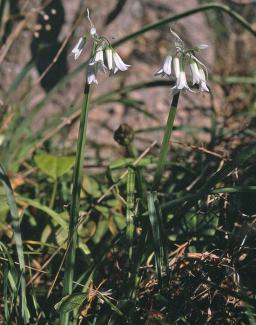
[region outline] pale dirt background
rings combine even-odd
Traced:
[[[200,57],[209,69],[209,74],[222,73],[226,75],[239,71],[239,63],[253,51],[253,45],[247,32],[237,32],[234,22],[229,19],[223,23],[234,29],[230,36],[230,41],[224,45],[217,42],[205,14],[196,14],[164,27],[145,34],[120,46],[117,50],[123,58],[131,67],[127,73],[118,73],[116,77],[99,76],[99,86],[93,86],[93,98],[113,89],[121,84],[126,85],[146,81],[155,80],[154,74],[159,67],[168,50],[172,47],[169,30],[170,26],[187,42],[188,46],[202,43],[209,44],[209,48],[201,52]],[[65,23],[62,27],[59,37],[59,42],[64,39],[72,27],[76,16],[82,8],[89,7],[91,11],[91,17],[99,33],[110,39],[117,39],[137,30],[144,25],[154,22],[159,19],[193,8],[200,4],[195,0],[177,1],[157,0],[153,1],[143,0],[128,0],[122,11],[110,25],[104,26],[106,18],[116,5],[116,0],[96,0],[92,1],[68,0],[63,0],[65,12]],[[90,151],[90,155],[98,155],[110,160],[123,154],[123,150],[113,139],[113,131],[122,123],[127,123],[135,129],[164,125],[167,117],[169,105],[171,98],[171,91],[166,87],[134,91],[131,97],[144,101],[146,109],[157,117],[157,122],[130,108],[117,104],[110,104],[93,107],[89,114],[88,134],[90,143],[95,145]],[[31,59],[30,44],[35,31],[37,13],[29,17],[28,27],[22,31],[14,43],[0,68],[1,78],[1,98],[4,103],[4,94],[25,63]],[[209,94],[183,94],[181,99],[175,125],[187,125],[199,127],[205,127],[210,126],[211,108],[211,98]],[[38,115],[32,126],[34,131],[43,126],[51,117],[59,112],[66,111],[71,103],[81,104],[85,73],[83,72],[73,78],[69,85],[50,101]],[[78,122],[71,125],[54,138],[66,152],[74,151],[73,144],[77,136]],[[223,91],[221,87],[215,84],[209,84],[214,94],[214,106],[219,115],[220,120],[226,119],[223,110],[225,104],[222,99]],[[34,88],[23,108],[29,112],[30,108],[45,96],[45,91],[39,86]],[[137,144],[142,150],[155,139],[161,140],[161,132],[153,133],[141,133],[136,139]],[[175,131],[174,138],[179,141],[197,141],[202,144],[208,141],[205,135],[196,133],[188,136],[183,132]],[[84,18],[76,29],[69,42],[68,53],[81,35],[89,29],[88,21]],[[19,88],[17,99],[39,77],[37,72],[34,68]],[[82,54],[78,61],[74,61],[70,55],[67,57],[69,69],[73,69],[86,60],[89,52],[88,47],[86,51]],[[21,1],[26,13],[39,7],[39,1]],[[229,61],[223,60],[230,53]],[[100,151],[95,147],[100,145]],[[51,23],[52,16],[47,23]]]

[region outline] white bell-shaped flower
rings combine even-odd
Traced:
[[[201,75],[199,71],[199,69],[197,63],[193,61],[194,62],[190,63],[191,72],[192,78],[192,85],[199,84],[200,84],[201,80]]]
[[[81,37],[78,41],[74,48],[72,49],[71,54],[74,55],[74,59],[77,60],[81,54],[84,48],[86,42],[86,38],[85,37]]]
[[[97,64],[94,58],[93,58],[89,60],[87,76],[87,80],[88,84],[92,84],[93,83],[98,84],[98,82],[96,78],[97,71],[98,67],[97,69]]]
[[[125,64],[121,58],[116,51],[113,50],[113,54],[112,52],[113,58],[113,67],[114,75],[118,70],[123,71],[127,71],[130,66],[130,65]]]
[[[160,75],[165,76],[165,75],[169,76],[171,75],[172,67],[172,56],[168,55],[165,59],[161,68],[157,71],[155,75]]]
[[[209,92],[209,90],[206,84],[206,79],[204,71],[201,67],[199,70],[199,71],[201,78],[199,86],[200,91],[204,92],[203,91]]]
[[[185,71],[180,71],[180,73],[177,80],[176,86],[177,90],[190,90],[189,85],[188,87],[186,76]]]

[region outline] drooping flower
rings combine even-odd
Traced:
[[[115,74],[118,71],[126,71],[131,66],[129,65],[124,63],[124,62],[117,52],[110,46],[107,46],[105,50],[105,54],[107,63],[107,68]]]
[[[172,67],[172,56],[170,55],[168,55],[165,59],[162,66],[155,74],[156,75],[158,75],[165,76],[165,75],[169,76],[171,75]]]
[[[187,49],[183,40],[171,29],[171,33],[174,39],[174,45],[176,52],[175,54],[169,54],[167,55],[161,68],[157,71],[156,75],[167,76],[171,78],[173,67],[175,79],[175,85],[172,89],[174,94],[181,91],[189,91],[193,92],[196,87],[200,91],[209,91],[206,82],[207,69],[205,65],[195,56],[195,53],[208,47],[209,46],[205,44],[201,44],[191,49]],[[187,81],[186,72],[188,66],[190,66],[192,80]],[[195,88],[192,88],[193,85]]]
[[[80,37],[80,38],[74,48],[73,48],[71,53],[74,55],[74,59],[77,60],[81,54],[83,50],[86,43],[86,38],[84,37]]]
[[[96,78],[97,70],[98,68],[96,63],[94,59],[95,58],[93,58],[89,60],[87,76],[87,80],[88,84],[92,84],[93,83],[98,84],[98,82]]]
[[[98,70],[100,70],[104,72],[108,69],[107,68],[104,63],[104,56],[103,49],[101,46],[97,49],[94,60],[97,65]]]
[[[186,77],[185,71],[180,71],[180,72],[176,81],[176,83],[174,87],[172,88],[173,90],[173,94],[177,93],[181,91],[187,90],[191,91],[190,87],[188,85]]]
[[[87,78],[88,84],[89,84],[93,83],[98,84],[97,78],[96,78],[98,71],[106,72],[107,68],[104,63],[104,59],[103,48],[100,46],[96,51],[94,57],[89,60],[88,69],[88,74]]]
[[[206,84],[206,79],[205,74],[203,68],[200,68],[199,71],[201,78],[199,86],[200,91],[204,92],[203,91],[209,92],[209,90]]]
[[[90,23],[90,35],[93,40],[94,48],[91,57],[89,60],[88,66],[87,81],[89,84],[94,83],[98,84],[97,78],[97,74],[100,70],[104,72],[108,70],[112,73],[117,73],[117,71],[126,71],[130,66],[124,62],[117,52],[113,49],[108,40],[103,36],[98,35],[95,27],[90,18],[89,11],[87,8],[87,16]],[[83,38],[81,38],[76,46],[71,53],[75,55],[75,59],[77,59],[81,53],[84,45],[83,42]]]
[[[113,67],[112,67],[114,74],[119,70],[122,71],[126,71],[131,66],[126,64],[125,64],[122,59],[119,55],[115,50],[112,51],[113,59]]]
[[[192,61],[190,64],[191,71],[192,77],[192,85],[199,84],[200,84],[201,79],[201,75],[199,71],[198,66],[196,62]]]

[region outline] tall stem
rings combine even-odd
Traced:
[[[80,205],[81,180],[82,176],[82,170],[84,158],[86,137],[86,132],[88,115],[90,94],[90,85],[86,83],[85,90],[84,98],[84,102],[80,118],[80,125],[78,138],[77,145],[76,160],[74,169],[73,182],[72,197],[70,211],[69,234],[69,246],[65,263],[65,270],[63,282],[63,296],[67,295],[72,293],[75,261],[77,244],[78,239],[77,235],[76,226],[78,221],[78,217]],[[69,324],[69,318],[68,313],[61,315],[60,320],[60,325],[64,325]]]
[[[52,194],[49,206],[52,210],[53,209],[56,197],[58,184],[58,180],[56,179],[54,182],[53,187]]]
[[[165,128],[164,135],[161,147],[160,154],[153,183],[152,190],[156,192],[158,188],[163,174],[166,163],[167,156],[169,148],[169,144],[173,128],[174,122],[174,121],[176,114],[179,97],[179,93],[178,93],[173,96],[173,98],[168,117],[167,123]]]

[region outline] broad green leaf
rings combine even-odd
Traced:
[[[86,299],[87,298],[87,294],[83,293],[76,293],[69,295],[62,298],[54,307],[59,313],[66,313],[74,310],[80,307]]]
[[[43,173],[48,176],[54,180],[62,176],[66,173],[73,167],[75,160],[76,159],[72,156],[56,156],[47,154],[44,154],[40,155],[36,155],[35,157],[35,161],[36,165],[41,171]]]

